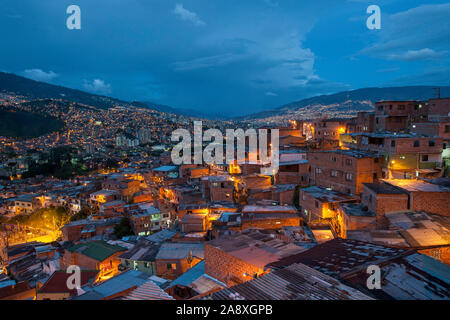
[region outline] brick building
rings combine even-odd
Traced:
[[[385,218],[386,213],[403,211],[408,210],[408,194],[404,190],[382,182],[380,183],[364,184],[361,199],[362,206],[367,207],[368,210],[376,215],[377,227],[380,228],[385,227],[387,222]]]
[[[383,177],[399,179],[410,178],[414,176],[422,176],[430,174],[434,175],[439,174],[442,168],[442,154],[444,147],[444,138],[412,134],[397,134],[385,132],[379,133],[363,133],[347,134],[341,135],[341,140],[344,146],[353,149],[363,150],[372,152],[376,152],[384,156],[382,163],[383,169]]]
[[[313,123],[313,140],[318,143],[321,149],[330,150],[338,148],[340,144],[339,141],[341,134],[345,133],[346,129],[347,119],[319,119]]]
[[[308,166],[308,162],[305,158],[300,160],[284,161],[280,161],[279,166],[278,173],[276,174],[275,181],[278,184],[297,184],[303,186],[307,186],[309,182]]]
[[[370,211],[358,204],[352,203],[340,203],[337,209],[336,220],[333,224],[334,229],[335,233],[340,237],[346,239],[348,231],[357,230],[372,230],[376,228],[376,214]]]
[[[289,244],[273,237],[269,234],[265,234],[256,230],[248,230],[232,236],[225,236],[219,239],[213,240],[205,243],[205,272],[212,277],[230,286],[246,282],[267,273],[265,266],[284,257],[305,251],[306,249],[291,243]]]
[[[163,243],[155,259],[156,261],[156,268],[157,276],[172,280],[175,279],[204,259],[204,247],[203,243]]]
[[[415,211],[422,211],[443,216],[450,217],[450,188],[436,184],[426,182],[419,180],[382,180],[385,182],[393,186],[403,189],[408,195],[408,210]]]
[[[324,221],[330,221],[335,217],[337,208],[339,203],[355,202],[359,200],[359,197],[346,194],[316,186],[310,186],[312,187],[304,188],[299,190],[299,201],[301,213],[307,222],[310,224],[320,223]]]
[[[110,219],[93,220],[89,219],[85,219],[71,222],[65,225],[62,229],[62,235],[64,241],[78,241],[81,239],[87,239],[94,236],[102,235],[112,233],[114,226],[120,222],[120,218],[108,218]]]
[[[68,289],[67,284],[67,279],[73,275],[64,271],[55,271],[50,277],[43,285],[39,285],[36,289],[36,300],[65,300],[72,296],[77,296],[77,289]],[[80,274],[80,287],[94,284],[96,280],[98,273],[97,271],[90,271],[82,270]]]
[[[99,278],[115,275],[118,271],[118,265],[120,264],[119,255],[126,251],[126,248],[119,246],[109,244],[104,241],[92,241],[88,242],[80,242],[66,249],[64,253],[60,258],[60,266],[63,271],[70,265],[76,265],[85,270],[95,270],[99,271]]]
[[[375,130],[383,132],[385,131],[394,132],[405,132],[409,128],[411,121],[411,115],[415,112],[417,113],[422,107],[422,103],[418,101],[384,101],[380,102],[377,102],[375,106]]]
[[[310,179],[311,183],[318,186],[335,190],[345,194],[359,195],[362,191],[362,187],[363,183],[369,183],[376,182],[381,178],[382,166],[382,158],[379,154],[361,151],[351,150],[337,150],[333,151],[318,151],[308,153],[308,160],[310,167]]]

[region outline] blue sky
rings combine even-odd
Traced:
[[[386,0],[374,1],[356,0],[304,0],[44,0],[3,0],[0,4],[0,25],[2,44],[0,52],[0,70],[52,83],[129,100],[151,101],[157,103],[226,115],[241,115],[260,111],[316,95],[374,86],[425,85],[450,85],[450,1]],[[67,30],[66,25],[66,8],[73,3],[81,7],[82,30]],[[380,5],[382,15],[381,30],[370,30],[366,27],[367,7],[373,4]]]

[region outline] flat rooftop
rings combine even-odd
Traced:
[[[371,217],[375,218],[376,214],[372,212],[367,210],[363,210],[364,207],[360,204],[357,204],[351,203],[349,204],[340,204],[341,209],[348,215],[352,216],[361,217]]]
[[[313,151],[312,154],[317,153],[326,153],[341,154],[360,159],[365,158],[379,158],[383,156],[381,154],[367,151],[357,150],[350,150],[338,149],[340,150]]]
[[[254,265],[255,267],[263,268],[270,263],[291,255],[297,254],[306,250],[306,249],[291,243],[287,243],[281,240],[276,238],[272,235],[255,230],[247,230],[243,232],[232,236],[226,236],[207,242],[207,244],[224,251],[233,256]]]
[[[389,184],[385,183],[381,182],[383,183],[364,183],[363,185],[369,189],[377,194],[405,194],[407,193],[403,190],[399,188]]]
[[[354,136],[366,136],[374,138],[440,138],[437,136],[430,136],[422,134],[414,133],[403,133],[389,132],[385,131],[387,132],[373,132],[351,133],[345,133],[341,135]]]
[[[281,213],[285,212],[286,213],[297,213],[298,211],[295,207],[291,206],[274,206],[270,205],[266,206],[250,205],[246,205],[242,210],[243,213],[277,213],[277,212]]]
[[[305,192],[306,192],[318,200],[325,203],[336,202],[340,202],[357,200],[360,198],[359,197],[347,195],[333,190],[329,190],[325,188],[315,186],[311,186],[311,187],[300,189]]]
[[[386,213],[386,217],[390,223],[391,229],[396,229],[411,247],[420,247],[433,246],[450,245],[450,218],[423,212],[400,212],[398,213]]]
[[[401,188],[410,192],[450,192],[450,188],[442,186],[443,185],[434,184],[426,182],[419,180],[400,179],[396,180],[381,180],[393,186]]]

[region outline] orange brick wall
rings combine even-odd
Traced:
[[[423,211],[440,215],[450,217],[450,192],[411,192],[410,196],[411,206],[412,211]]]
[[[429,256],[437,260],[438,260],[447,265],[450,265],[450,245],[446,247],[436,248],[432,249],[418,250],[419,253],[428,255]]]
[[[299,226],[300,224],[300,217],[295,217],[297,218],[285,218],[263,219],[258,220],[254,219],[249,220],[243,219],[242,222],[242,230],[250,229],[254,228],[269,229],[280,229],[284,226]]]
[[[205,244],[205,273],[230,286],[246,282],[253,279],[252,274],[261,275],[264,271],[264,270],[241,260],[221,250],[207,244]]]

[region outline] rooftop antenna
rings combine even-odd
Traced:
[[[436,88],[433,89],[437,91],[437,98],[440,99],[441,97],[440,91],[440,87]]]

